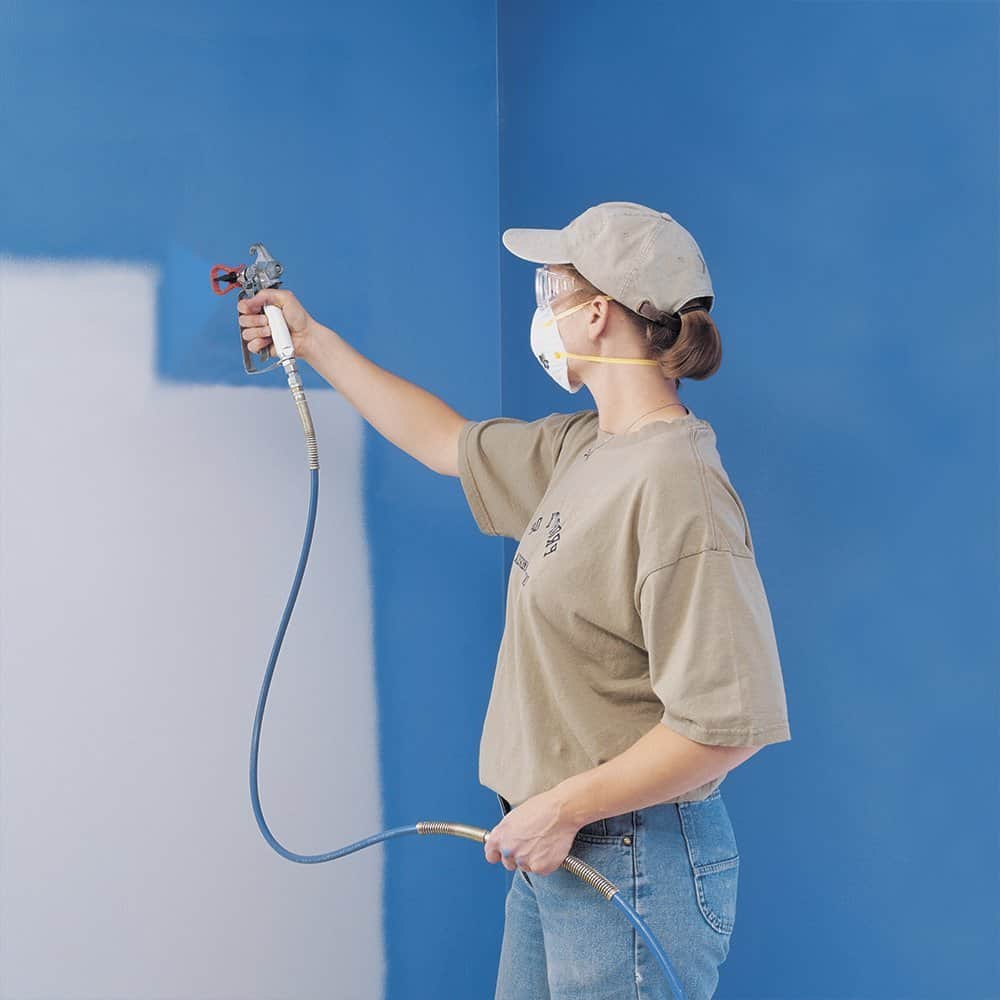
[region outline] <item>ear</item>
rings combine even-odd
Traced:
[[[611,304],[610,296],[600,295],[593,298],[581,312],[586,319],[587,324],[586,331],[588,340],[594,342],[607,331],[609,327]]]

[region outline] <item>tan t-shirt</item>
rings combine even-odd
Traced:
[[[713,428],[689,410],[686,416],[649,422],[631,432],[615,435],[600,429],[596,409],[552,414],[531,422],[504,417],[466,422],[460,432],[458,464],[462,488],[480,531],[519,540],[509,580],[505,624],[480,745],[479,781],[515,805],[621,753],[660,722],[693,740],[707,744],[757,746],[791,739],[782,675],[770,612],[756,563],[746,513],[720,461]],[[666,802],[702,800],[722,783],[719,777]]]

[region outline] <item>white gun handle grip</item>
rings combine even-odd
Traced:
[[[289,330],[280,307],[272,304],[265,304],[264,311],[269,325],[274,348],[274,355],[283,360],[294,357],[294,350]]]

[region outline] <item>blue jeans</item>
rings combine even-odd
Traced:
[[[718,968],[727,956],[735,917],[739,863],[738,846],[719,787],[703,801],[657,805],[595,821],[580,829],[569,851],[613,882],[663,946],[690,1000],[709,1000],[717,990]],[[513,871],[505,902],[505,924],[494,1000],[674,1000],[661,967],[627,917],[588,884],[561,868],[547,875]],[[498,794],[504,815],[511,805]]]

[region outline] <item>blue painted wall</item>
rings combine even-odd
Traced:
[[[501,226],[560,226],[597,201],[632,200],[669,212],[696,235],[712,274],[725,357],[719,373],[702,383],[682,383],[681,397],[716,428],[721,456],[748,509],[783,660],[793,740],[764,751],[729,776],[724,787],[743,856],[738,920],[717,996],[745,1000],[933,998],[999,996],[996,838],[998,698],[997,590],[998,66],[1000,7],[995,3],[595,3],[506,1],[500,7],[501,123]],[[594,405],[588,393],[568,396],[547,377],[528,352],[533,266],[503,252],[503,412],[527,418]]]
[[[996,761],[997,363],[998,4],[994,3],[528,3],[300,4],[254,25],[242,5],[2,4],[0,111],[7,156],[0,158],[0,251],[13,256],[145,260],[162,268],[156,371],[163,380],[245,386],[233,317],[236,293],[219,300],[208,291],[208,266],[245,261],[248,243],[261,239],[285,262],[288,284],[314,313],[376,362],[438,394],[466,416],[536,415],[592,405],[588,394],[564,395],[530,357],[531,269],[498,245],[505,226],[558,226],[599,200],[635,200],[669,211],[697,236],[712,272],[725,355],[720,373],[681,392],[718,431],[720,451],[749,512],[784,663],[794,741],[765,750],[725,783],[743,859],[738,923],[718,994],[721,999],[980,997],[996,994],[997,794],[982,765]],[[369,429],[363,471],[373,575],[383,791],[386,828],[430,817],[494,823],[496,799],[477,783],[478,740],[502,624],[503,585],[513,546],[478,535],[455,480],[436,477]],[[387,997],[489,996],[495,972],[506,877],[471,845],[448,838],[400,838],[385,847]]]

